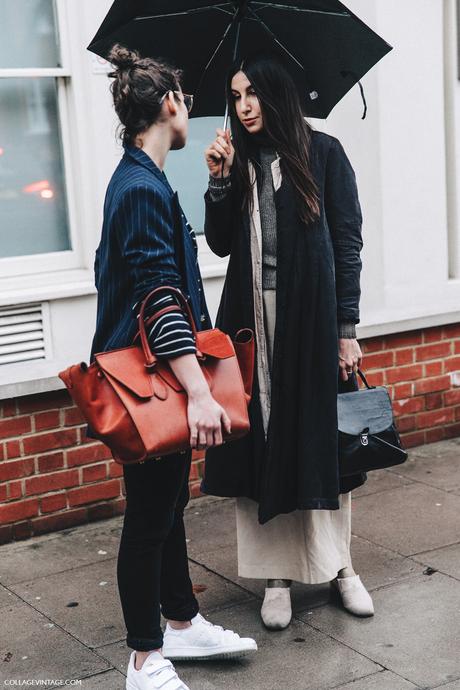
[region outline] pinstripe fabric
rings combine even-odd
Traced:
[[[130,345],[137,331],[136,304],[150,291],[159,286],[170,286],[180,288],[189,301],[197,329],[210,328],[211,324],[204,296],[202,281],[198,265],[196,242],[175,194],[165,176],[146,153],[139,148],[127,146],[108,186],[104,204],[104,219],[100,243],[96,251],[94,266],[95,282],[98,292],[96,327],[91,349],[90,362],[94,360],[94,354]],[[180,245],[174,246],[177,238],[181,240]]]

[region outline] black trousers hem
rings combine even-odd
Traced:
[[[159,637],[155,638],[138,638],[133,636],[127,635],[126,639],[126,643],[128,647],[137,651],[151,651],[156,650],[161,648],[163,644],[163,634]]]
[[[171,620],[178,621],[182,622],[189,621],[196,616],[199,611],[199,605],[195,598],[195,600],[186,606],[179,609],[169,608],[162,606],[162,614],[164,618]]]

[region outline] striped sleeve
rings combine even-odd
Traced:
[[[150,346],[154,354],[159,357],[172,358],[188,354],[196,354],[196,347],[192,331],[189,323],[181,308],[177,299],[173,293],[165,290],[147,305],[144,316],[144,323],[165,307],[177,306],[177,310],[168,312],[159,316],[151,322],[147,333]],[[138,301],[133,307],[137,312],[140,308],[141,301]]]

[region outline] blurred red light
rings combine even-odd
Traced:
[[[41,180],[36,182],[35,182],[25,186],[23,189],[24,194],[25,193],[33,193],[40,192],[43,190],[49,189],[50,188],[50,184],[48,180]]]

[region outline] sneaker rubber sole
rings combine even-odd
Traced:
[[[209,648],[205,648],[199,649],[191,647],[168,651],[163,648],[163,653],[164,657],[173,661],[190,661],[197,660],[204,661],[208,660],[229,659],[245,656],[258,650],[257,645],[241,649],[230,648],[217,650],[214,652],[210,652]]]

